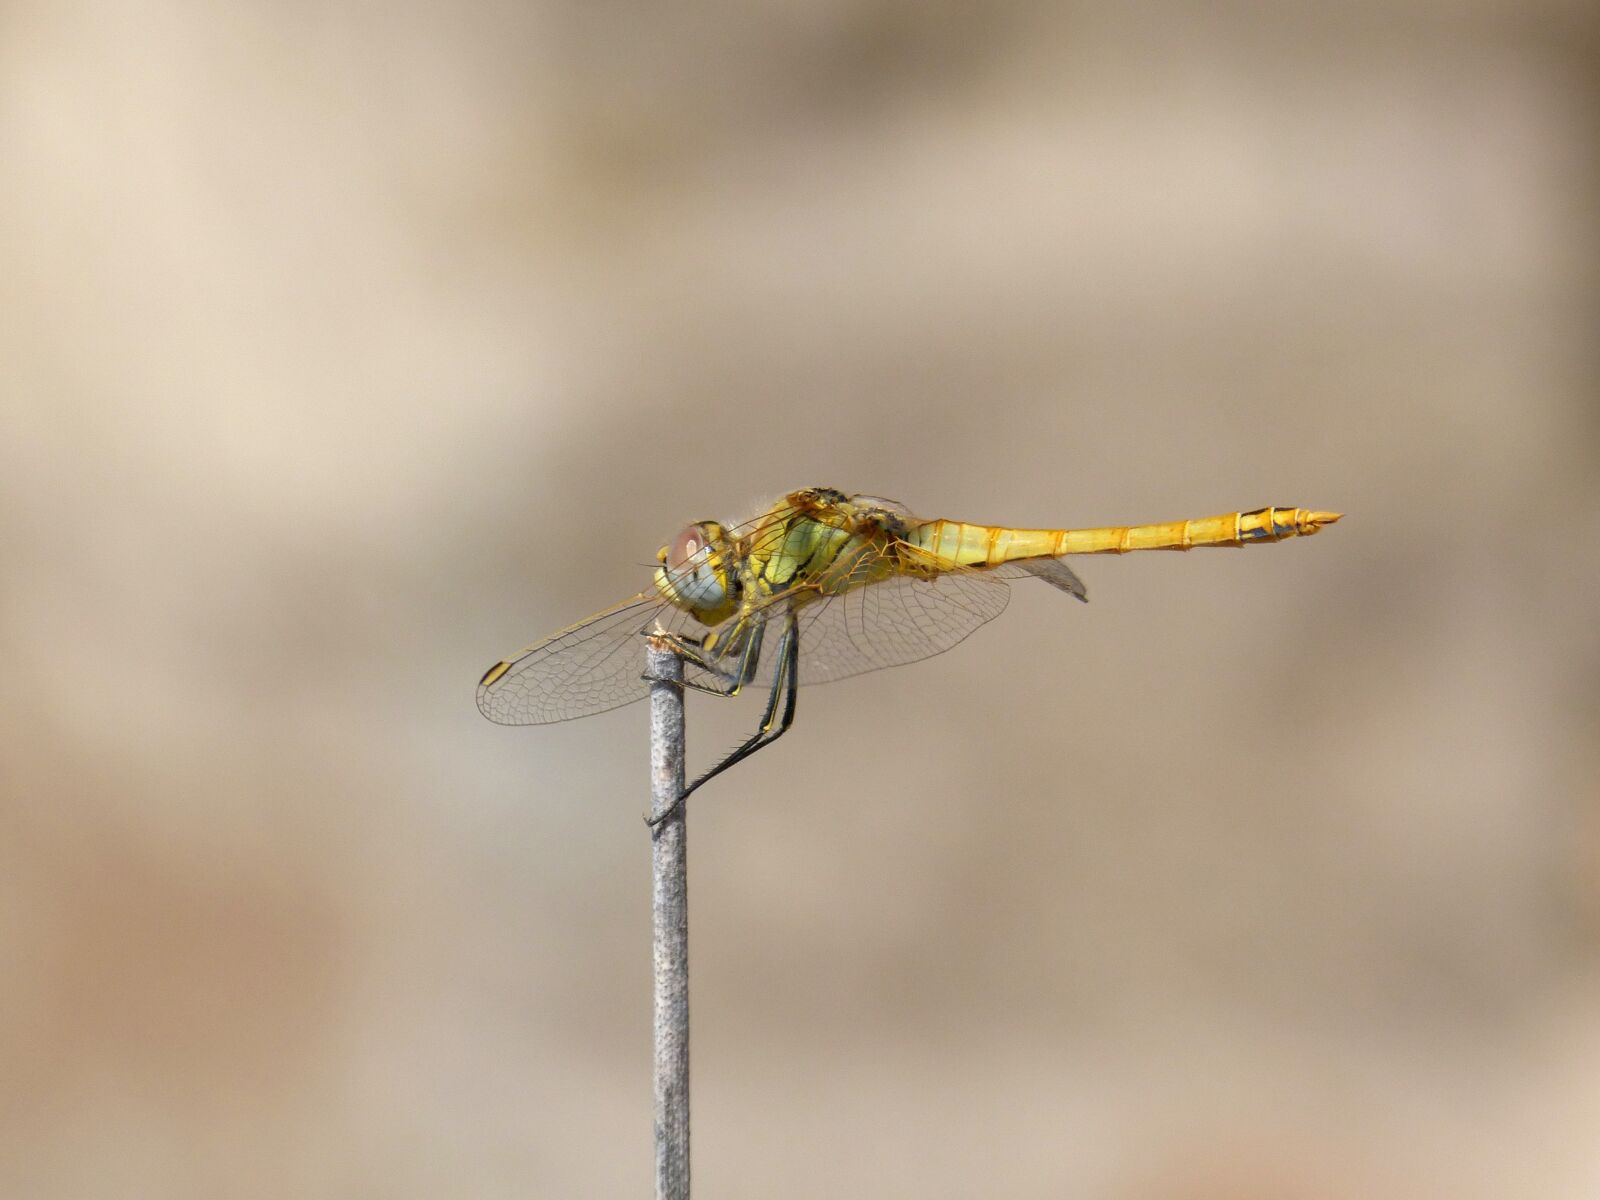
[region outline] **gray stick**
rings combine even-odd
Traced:
[[[654,1005],[654,1128],[657,1200],[688,1200],[690,1194],[689,1101],[688,928],[685,806],[680,806],[674,814],[653,829]],[[666,812],[680,796],[685,785],[683,661],[669,645],[651,637],[647,644],[647,674],[655,680],[650,693],[651,729],[652,816]]]

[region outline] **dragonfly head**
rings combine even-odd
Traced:
[[[706,625],[715,625],[731,614],[738,604],[740,587],[734,567],[734,555],[731,543],[723,526],[712,520],[689,525],[668,545],[658,551],[657,557],[661,565],[655,570],[655,585],[664,599],[689,612]]]

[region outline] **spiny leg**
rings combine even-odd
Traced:
[[[673,681],[681,686],[724,698],[737,695],[753,678],[759,666],[760,650],[765,628],[765,620],[753,619],[734,636],[743,643],[736,672],[729,673],[712,660],[702,649],[705,640],[671,632],[650,630],[641,630],[641,636],[657,638],[668,643],[682,659],[712,675],[719,683],[709,683],[688,679]],[[659,682],[656,677],[646,672],[640,678],[650,682]]]
[[[785,630],[778,648],[778,660],[762,721],[754,734],[722,760],[691,783],[667,809],[646,821],[653,828],[669,818],[680,809],[690,794],[714,777],[780,738],[792,725],[797,702],[799,638],[793,610],[785,613]],[[783,702],[781,717],[778,712],[780,696]]]

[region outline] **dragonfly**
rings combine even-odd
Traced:
[[[504,725],[546,724],[597,714],[645,698],[654,680],[639,672],[639,637],[659,637],[684,660],[683,687],[731,698],[763,679],[767,694],[763,716],[751,736],[684,788],[673,807],[651,821],[665,820],[699,787],[783,736],[794,723],[798,687],[922,660],[949,650],[1005,610],[1011,581],[1033,577],[1083,602],[1088,592],[1065,556],[1249,545],[1307,536],[1341,519],[1340,513],[1279,506],[1165,523],[1073,529],[1022,529],[916,516],[898,501],[815,486],[789,493],[754,519],[734,526],[707,519],[691,523],[657,553],[652,587],[537,642],[487,670],[478,684],[477,706],[488,719]]]

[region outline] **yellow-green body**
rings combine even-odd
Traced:
[[[730,578],[729,601],[704,609],[684,601],[671,573],[658,571],[658,585],[665,596],[715,626],[739,609],[763,608],[781,594],[798,606],[897,576],[927,578],[954,571],[982,571],[1023,560],[1054,559],[1073,554],[1117,553],[1158,549],[1186,550],[1198,546],[1240,546],[1314,534],[1341,514],[1290,508],[1270,508],[1167,523],[1079,529],[1033,530],[915,517],[896,502],[817,487],[789,494],[760,519],[728,535],[723,546],[708,545],[707,553],[722,556],[721,567]]]
[[[489,669],[479,682],[478,705],[489,718],[508,724],[540,723],[588,715],[640,698],[645,692],[629,649],[639,634],[659,630],[672,637],[687,664],[703,673],[690,684],[731,696],[753,680],[760,662],[791,657],[780,675],[791,690],[798,674],[811,683],[918,660],[948,649],[1005,607],[1005,579],[1032,576],[1083,600],[1084,585],[1061,559],[1070,555],[1254,544],[1314,534],[1341,514],[1292,508],[1271,508],[1168,523],[1077,529],[1033,530],[917,517],[897,502],[820,488],[792,492],[753,521],[729,528],[713,521],[694,522],[661,550],[653,588],[563,630]],[[788,717],[768,713],[781,727]]]

